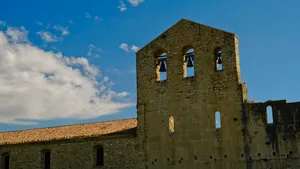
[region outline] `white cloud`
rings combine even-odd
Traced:
[[[1,21],[0,19],[0,27],[5,26],[6,26],[6,21]]]
[[[93,49],[97,48],[92,44],[90,44],[88,48],[88,51],[87,56],[91,56],[92,54]]]
[[[85,15],[86,18],[89,19],[92,17],[89,13],[86,12]]]
[[[18,28],[16,27],[8,27],[7,32],[6,30],[6,34],[10,42],[23,42],[21,43],[26,42],[28,42],[28,31],[22,26]]]
[[[1,31],[0,32],[0,47],[1,45],[5,45],[9,42],[8,41],[5,34]]]
[[[85,15],[86,18],[89,19],[94,18],[94,21],[98,22],[104,20],[98,16],[93,16],[86,12]]]
[[[98,53],[104,51],[100,48],[95,47],[93,44],[90,44],[88,48],[88,51],[87,56],[90,57],[99,58],[100,57]]]
[[[120,2],[119,6],[116,7],[119,8],[121,12],[126,11],[124,10],[128,10],[127,9],[126,5],[123,0],[120,0]]]
[[[131,5],[135,7],[139,6],[140,4],[144,2],[144,0],[128,0]]]
[[[122,43],[119,47],[124,50],[124,51],[129,52],[128,44],[124,43]]]
[[[139,47],[135,45],[134,46],[133,44],[129,50],[129,45],[126,43],[122,43],[119,47],[125,51],[126,52],[131,52],[129,51],[136,52],[139,50]]]
[[[69,32],[68,27],[64,27],[60,25],[54,25],[53,28],[54,29],[62,34],[61,35],[61,36],[65,36],[69,34]]]
[[[40,36],[45,42],[57,42],[55,41],[63,40],[63,36],[69,35],[70,33],[68,29],[68,27],[66,27],[59,25],[58,24],[53,26],[50,24],[45,25],[42,23],[39,24],[43,25],[44,25],[44,28],[49,30],[46,30],[48,31],[42,30],[35,33]],[[56,35],[56,34],[57,31],[58,33],[59,31],[60,35]],[[37,21],[38,25],[39,23],[39,21]],[[54,32],[52,31],[55,30],[56,32]]]
[[[56,36],[49,32],[45,31],[38,31],[40,32],[36,32],[36,34],[40,35],[41,39],[45,41],[46,42],[54,42],[58,41],[58,38]]]
[[[0,30],[0,123],[15,124],[36,124],[40,120],[48,120],[62,118],[69,118],[84,119],[93,118],[108,114],[117,113],[122,109],[134,105],[128,102],[124,102],[128,93],[124,92],[119,93],[111,90],[112,82],[106,77],[102,77],[99,69],[89,63],[87,59],[83,57],[78,58],[63,56],[61,53],[47,52],[39,48],[28,43],[23,43],[23,39],[14,37],[16,43],[13,43],[8,40],[12,36],[6,35]],[[9,34],[14,35],[19,34],[18,29],[11,28]]]
[[[132,45],[131,50],[131,51],[136,52],[139,50],[139,47],[135,45]]]

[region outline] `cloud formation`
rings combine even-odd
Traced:
[[[61,25],[56,24],[56,25],[51,26],[51,24],[44,25],[44,24],[38,21],[36,23],[42,26],[48,30],[42,30],[35,33],[40,36],[42,40],[43,40],[48,43],[51,42],[55,42],[63,40],[63,37],[69,35],[70,33],[68,29],[68,27],[65,27]]]
[[[120,4],[116,7],[119,8],[122,13],[124,11],[127,10],[126,4],[125,4],[123,0],[120,0]]]
[[[132,45],[131,49],[133,52],[137,52],[139,49],[139,47],[135,45]]]
[[[14,43],[18,42],[20,43],[29,42],[28,39],[28,31],[24,28],[26,27],[20,26],[22,27],[17,28],[19,27],[8,27],[7,32],[6,30],[6,34],[10,42],[14,42]]]
[[[131,5],[135,7],[139,6],[140,4],[144,2],[144,0],[128,0]]]
[[[119,47],[126,52],[129,52],[128,44],[124,43],[122,43]]]
[[[60,25],[54,25],[53,28],[54,29],[62,34],[61,35],[61,36],[65,36],[69,34],[70,33],[68,29],[68,27],[64,27]]]
[[[6,26],[6,22],[5,21],[1,21],[0,19],[0,27],[5,26]]]
[[[85,14],[85,18],[88,19],[92,19],[96,22],[102,21],[103,19],[101,17],[97,16],[98,15],[93,16],[86,12]]]
[[[56,53],[52,51],[47,52],[23,40],[27,39],[25,28],[11,28],[5,32],[0,31],[0,123],[15,124],[37,124],[41,120],[47,120],[65,118],[86,119],[98,117],[102,115],[117,113],[122,109],[134,105],[126,101],[127,92],[116,92],[111,89],[112,83],[107,77],[103,76],[98,68],[90,64],[86,58],[82,57],[71,57],[64,56],[60,53]]]
[[[42,40],[44,40],[46,42],[54,42],[58,41],[58,37],[57,37],[51,33],[46,31],[40,31],[36,33],[36,34],[40,36]]]
[[[100,48],[98,48],[92,44],[90,44],[88,48],[88,51],[87,56],[90,57],[99,58],[100,57],[98,53],[104,51]]]
[[[127,43],[122,43],[119,47],[126,52],[131,52],[129,51],[136,52],[139,50],[139,47],[135,45],[132,45],[130,49],[129,46]]]

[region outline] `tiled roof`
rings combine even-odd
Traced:
[[[137,127],[137,119],[125,119],[123,120],[118,120],[102,122],[92,123],[80,124],[64,126],[44,128],[25,130],[16,131],[8,132],[0,132],[0,145],[7,144],[13,144],[26,143],[42,141],[48,141],[68,139],[76,138],[95,137],[114,133],[130,129]]]

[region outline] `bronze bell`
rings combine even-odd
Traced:
[[[221,57],[218,57],[217,62],[218,64],[222,64],[222,60]]]
[[[159,72],[166,72],[165,62],[163,61],[161,61],[160,66]]]
[[[193,67],[192,58],[191,57],[187,57],[187,67]]]

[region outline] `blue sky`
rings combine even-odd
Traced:
[[[108,109],[101,109],[102,101],[96,100],[99,109],[101,115],[107,111],[115,114],[97,117],[97,114],[86,113],[86,117],[92,117],[84,120],[85,115],[82,109],[95,110],[96,106],[92,107],[86,104],[85,93],[91,94],[100,89],[94,90],[84,89],[76,99],[74,108],[67,108],[62,105],[56,107],[53,100],[52,108],[48,105],[48,110],[40,107],[28,108],[29,101],[24,107],[25,101],[33,100],[29,97],[38,97],[40,92],[47,90],[49,96],[60,98],[65,95],[55,95],[47,88],[39,89],[33,96],[28,93],[16,103],[11,103],[14,107],[13,111],[4,103],[0,104],[3,108],[0,123],[0,131],[12,130],[90,122],[136,117],[135,102],[136,104],[135,50],[145,45],[182,18],[191,20],[214,27],[236,33],[239,39],[242,81],[246,82],[249,92],[249,99],[259,101],[286,99],[290,102],[300,100],[297,94],[299,83],[297,62],[300,61],[299,54],[295,52],[300,44],[300,13],[298,9],[300,2],[295,0],[286,1],[276,0],[229,1],[213,0],[209,1],[189,0],[182,1],[176,0],[146,0],[142,2],[125,0],[124,1],[114,0],[107,1],[91,0],[82,1],[74,0],[43,2],[36,0],[25,1],[21,0],[2,1],[0,16],[0,27],[12,49],[16,48],[15,44],[21,42],[34,46],[29,57],[36,62],[22,62],[22,67],[18,67],[18,71],[23,70],[25,66],[30,72],[49,66],[46,72],[53,75],[56,69],[50,60],[42,58],[45,53],[52,51],[56,53],[60,51],[65,60],[72,56],[74,60],[62,62],[74,68],[77,66],[84,76],[71,72],[73,78],[78,78],[78,85],[84,84],[91,85],[94,81],[99,82],[108,89],[103,92],[109,99],[104,101],[113,108]],[[17,117],[24,120],[28,116],[36,122],[25,125],[13,120]],[[32,80],[30,84],[27,80],[30,89],[39,88],[39,82]],[[62,65],[57,69],[63,75],[70,75]],[[52,101],[42,93],[44,104]],[[0,98],[6,96],[0,100],[7,101],[8,96],[0,93]],[[37,49],[43,50],[42,54],[35,56]],[[14,52],[17,60],[24,56]],[[6,59],[8,53],[2,52],[2,57]],[[91,80],[81,78],[91,75]],[[67,99],[63,99],[56,104],[64,103]],[[71,97],[75,87],[68,93]],[[36,69],[34,65],[45,65]],[[124,3],[122,10],[117,7]],[[68,83],[65,87],[73,83],[69,79]],[[56,118],[66,117],[60,120]],[[22,48],[25,53],[29,52]],[[71,104],[71,101],[65,103]]]

